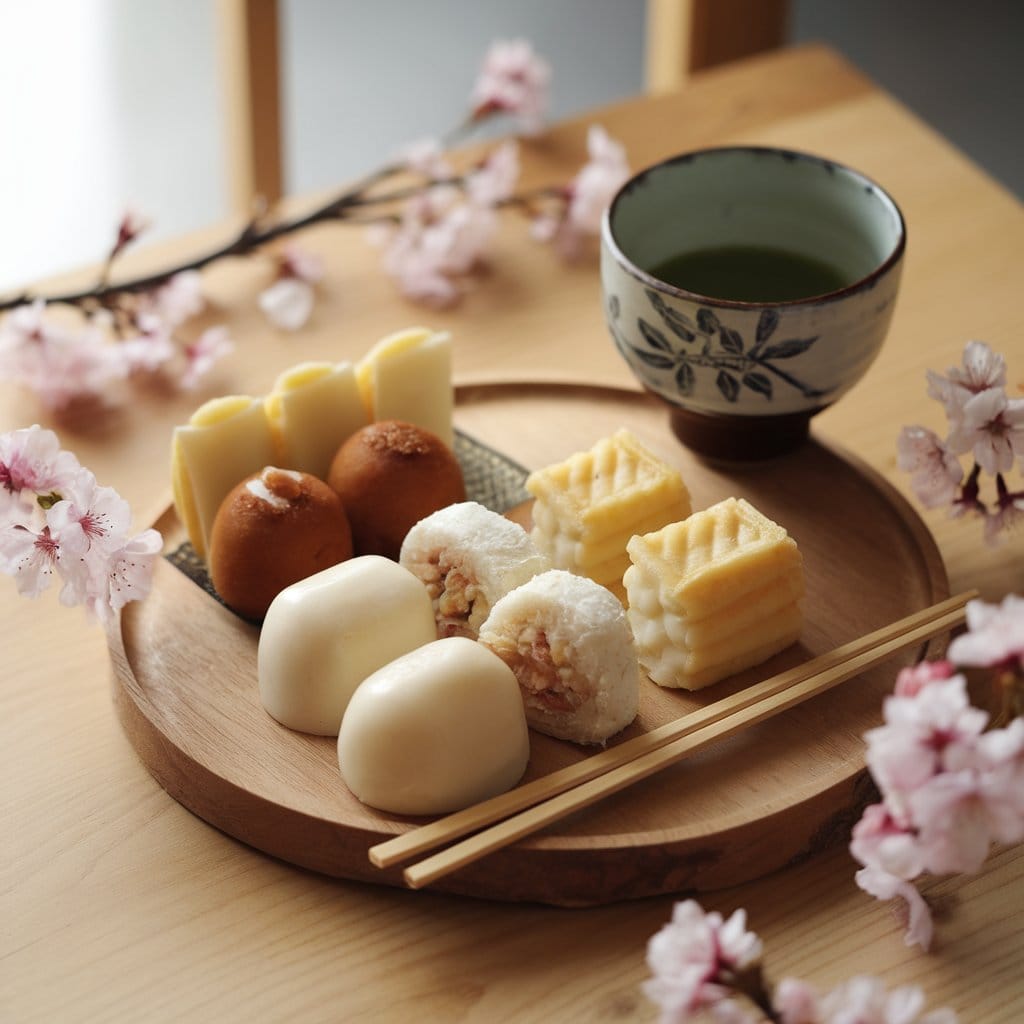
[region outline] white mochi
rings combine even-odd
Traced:
[[[344,781],[359,800],[378,809],[397,814],[434,815],[458,810],[511,789],[524,774],[529,755],[528,729],[516,677],[500,658],[472,639],[451,636],[422,646],[377,671],[362,683],[350,701],[341,726],[338,743],[339,764]]]
[[[337,735],[345,709],[357,687],[378,668],[437,637],[431,600],[418,578],[395,562],[375,555],[352,558],[287,587],[274,598],[264,619],[258,646],[259,693],[265,709],[283,725],[302,732],[332,736]]]

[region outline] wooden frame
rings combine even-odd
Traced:
[[[257,203],[274,204],[283,194],[282,126],[280,97],[279,8],[277,0],[217,0],[226,104],[229,186],[233,210],[248,217]],[[682,86],[691,72],[782,45],[786,37],[788,0],[647,0],[646,84],[649,92],[667,91]]]
[[[646,56],[646,85],[649,92],[669,91],[683,85],[692,72],[780,46],[786,41],[789,0],[647,0]]]
[[[283,194],[278,13],[278,0],[218,0],[218,15],[226,105],[226,128],[229,186],[233,210],[245,216],[252,215],[256,203],[274,204]]]

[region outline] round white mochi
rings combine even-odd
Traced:
[[[258,644],[258,676],[260,697],[266,710],[283,725],[299,731],[321,735],[337,735],[346,706],[357,687],[378,668],[437,637],[431,599],[419,579],[398,564],[381,556],[369,555],[347,560],[285,588],[272,601],[263,623]]]
[[[337,748],[343,780],[360,802],[396,814],[433,815],[458,810],[512,788],[524,774],[530,753],[524,709],[515,676],[502,660],[480,644],[463,636],[436,640],[405,655],[368,677],[352,697],[342,723]]]

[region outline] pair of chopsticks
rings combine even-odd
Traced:
[[[823,692],[889,658],[901,649],[950,630],[965,621],[965,603],[979,595],[974,590],[951,598],[888,625],[836,649],[624,743],[510,791],[379,844],[368,850],[371,863],[380,868],[389,867],[466,836],[470,837],[404,869],[403,876],[410,888],[421,888],[576,811],[589,806],[715,743]]]

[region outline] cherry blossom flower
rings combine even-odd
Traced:
[[[1004,728],[991,730],[980,738],[978,746],[978,759],[980,775],[980,788],[992,816],[994,836],[998,842],[1012,843],[1024,838],[1024,719],[1017,717]]]
[[[93,585],[84,600],[89,611],[102,621],[107,621],[127,603],[144,599],[151,589],[153,566],[162,548],[163,541],[159,531],[148,529],[121,545],[110,554],[102,574],[95,574],[92,578]]]
[[[128,374],[143,372],[150,373],[156,372],[173,360],[177,353],[177,348],[173,340],[171,323],[157,314],[150,312],[142,312],[136,316],[137,334],[118,343],[117,348]]]
[[[861,863],[876,868],[899,879],[913,879],[925,869],[922,851],[916,837],[905,822],[898,821],[886,804],[868,805],[853,831],[850,847],[852,855]]]
[[[1024,398],[1009,398],[1006,393],[1007,370],[1004,358],[980,341],[967,342],[961,367],[951,368],[946,376],[928,371],[928,394],[942,403],[950,430],[944,441],[932,431],[918,426],[904,428],[898,440],[898,466],[912,474],[911,484],[918,499],[927,507],[948,506],[951,517],[975,514],[982,519],[984,540],[990,545],[999,545],[1010,531],[1024,522],[1024,490],[1012,491],[1005,477],[1017,462],[1024,471]],[[996,501],[983,497],[981,475],[983,471],[995,477]],[[975,462],[965,479],[958,457],[969,452]]]
[[[37,425],[0,434],[0,524],[20,512],[24,514],[27,510],[22,494],[28,492],[34,502],[38,494],[59,501],[63,492],[72,486],[81,468],[76,457],[70,452],[62,451],[56,434]]]
[[[1024,667],[1024,597],[1010,593],[998,606],[978,600],[968,602],[966,609],[968,631],[953,640],[948,651],[948,657],[959,665],[996,667],[1004,665]]]
[[[302,328],[308,321],[315,303],[314,291],[310,284],[297,278],[288,277],[280,279],[259,294],[258,305],[271,323],[284,330],[293,332]]]
[[[975,873],[982,867],[992,841],[1002,841],[1001,833],[1019,838],[1024,829],[1017,820],[1012,807],[1004,807],[1007,795],[1001,786],[983,785],[981,774],[972,769],[938,774],[907,795],[906,799],[914,821],[918,823],[918,842],[923,853],[925,870],[932,874]]]
[[[415,238],[408,235],[396,235],[385,256],[384,267],[389,274],[394,277],[402,293],[409,299],[439,308],[451,305],[457,301],[461,293],[460,289],[445,272],[443,259],[429,249],[418,244]]]
[[[404,205],[399,226],[379,229],[370,238],[384,249],[383,264],[385,269],[397,282],[403,294],[414,300],[440,307],[451,304],[460,296],[460,289],[455,279],[471,270],[482,258],[496,226],[496,216],[493,209],[476,203],[462,201],[459,190],[448,186],[434,188],[414,197]]]
[[[480,72],[471,92],[472,120],[479,120],[493,113],[506,113],[515,117],[525,133],[536,132],[542,127],[548,104],[548,87],[551,75],[549,65],[536,54],[528,41],[524,40],[494,42],[487,52]]]
[[[929,385],[928,394],[942,403],[950,420],[955,422],[960,419],[964,405],[973,396],[991,388],[1004,388],[1006,383],[1005,359],[982,341],[969,341],[965,347],[961,368],[950,368],[947,378],[929,370],[927,374]]]
[[[84,603],[94,613],[104,619],[110,607],[108,590],[105,581],[110,571],[111,562],[124,546],[131,519],[130,507],[113,488],[99,486],[91,472],[83,468],[69,497],[55,504],[46,514],[48,527],[59,540],[61,555],[60,574],[65,582],[60,601],[69,605]]]
[[[742,1006],[734,999],[720,1001],[709,1010],[716,1024],[761,1024],[764,1018],[760,1011],[752,1011]]]
[[[38,597],[57,577],[64,582],[59,600],[66,605],[84,604],[88,612],[105,620],[129,601],[141,598],[148,590],[153,564],[163,542],[157,530],[147,530],[135,537],[129,537],[131,519],[129,505],[112,488],[99,485],[91,471],[81,466],[71,453],[61,450],[55,434],[35,426],[0,435],[0,478],[11,484],[0,493],[38,496],[35,506],[23,502],[9,506],[0,522],[0,571],[12,577],[20,595]]]
[[[817,1024],[820,1020],[820,1009],[818,996],[813,986],[799,979],[789,977],[785,977],[777,984],[773,1000],[773,1007],[780,1016],[782,1024]]]
[[[322,279],[324,272],[323,259],[293,243],[284,247],[278,257],[277,280],[259,294],[258,304],[271,323],[284,330],[295,332],[302,328],[308,321],[315,303],[314,285]]]
[[[906,697],[916,696],[923,688],[933,681],[950,678],[954,673],[954,663],[947,660],[938,660],[934,661],[923,661],[914,666],[906,667],[900,670],[897,676],[894,692],[897,696]]]
[[[660,1006],[662,1024],[681,1024],[699,1015],[702,1021],[709,1015],[722,1024],[750,1024],[767,1019],[783,1024],[956,1024],[956,1015],[947,1009],[926,1012],[923,992],[913,985],[888,991],[880,978],[857,976],[821,996],[811,984],[796,978],[785,978],[770,992],[761,969],[762,943],[757,935],[746,930],[745,912],[738,909],[726,923],[718,913],[707,914],[693,900],[675,904],[671,921],[648,942],[647,961],[654,975],[644,985],[645,994]],[[758,1011],[755,1016],[739,999]],[[889,898],[894,894],[882,881]]]
[[[890,873],[876,865],[869,863],[855,873],[855,884],[870,895],[880,900],[889,900],[901,898],[905,901],[909,917],[908,926],[904,936],[904,941],[907,946],[916,945],[925,950],[929,949],[933,938],[934,928],[931,912],[926,902],[912,882]]]
[[[611,139],[600,125],[591,125],[588,131],[588,160],[570,186],[571,198],[569,210],[569,220],[578,231],[593,234],[599,234],[602,216],[615,194],[629,177],[629,167],[624,147],[619,143]]]
[[[287,244],[283,247],[279,256],[279,273],[281,277],[300,280],[310,284],[315,284],[321,281],[324,275],[324,262],[321,255],[311,252],[293,242]]]
[[[900,800],[909,792],[929,780],[940,770],[957,770],[970,762],[972,747],[988,721],[987,713],[971,706],[966,691],[966,680],[961,674],[935,681],[915,697],[889,696],[883,704],[885,726],[866,732],[868,766],[884,794],[890,794],[896,808],[901,809]]]
[[[1016,495],[1000,495],[996,510],[986,513],[984,534],[986,542],[993,547],[1002,542],[1007,534],[1024,525],[1024,492]]]
[[[504,143],[491,152],[481,165],[467,176],[466,191],[470,201],[484,208],[501,204],[512,196],[519,174],[518,144],[510,141]]]
[[[111,254],[111,259],[122,251],[151,225],[151,221],[136,210],[129,208],[123,213],[118,225],[116,239]]]
[[[82,468],[67,497],[54,504],[47,512],[47,522],[52,531],[59,537],[63,550],[77,556],[93,560],[104,557],[120,544],[120,539],[130,526],[131,516],[129,506],[112,487],[100,487],[91,471]]]
[[[577,258],[582,251],[585,238],[599,234],[602,217],[615,194],[628,178],[629,170],[624,148],[609,137],[600,125],[592,125],[588,131],[588,161],[564,191],[566,203],[560,214],[545,213],[535,220],[532,228],[534,236],[543,241],[552,241],[561,256],[569,260]]]
[[[202,312],[205,307],[201,275],[196,271],[190,270],[176,273],[163,284],[147,295],[147,304],[154,314],[173,329],[188,320]]]
[[[447,179],[454,176],[454,171],[447,159],[441,141],[435,138],[423,138],[409,143],[401,149],[398,155],[398,162],[411,172],[420,174],[433,181]]]
[[[125,376],[125,367],[114,347],[106,342],[101,330],[89,324],[77,332],[46,321],[43,316],[44,304],[41,299],[30,305],[17,308],[6,317],[0,329],[0,372],[32,391],[48,409],[59,410],[79,398],[99,396],[110,381]]]
[[[1012,470],[1015,459],[1024,458],[1024,399],[1008,399],[1002,388],[989,388],[971,396],[962,406],[959,417],[947,441],[948,448],[955,453],[972,452],[975,460],[987,473],[994,474]]]
[[[762,947],[760,939],[746,929],[746,911],[738,910],[725,922],[717,912],[706,914],[697,902],[689,900],[675,905],[670,923],[663,927],[648,943],[647,963],[654,976],[644,984],[645,994],[662,1007],[662,1021],[685,1020],[687,1015],[703,1007],[712,1007],[729,995],[726,976],[732,976],[754,965],[760,958]]]
[[[937,434],[927,428],[913,426],[903,428],[897,441],[898,465],[900,469],[912,474],[911,485],[916,495],[925,507],[932,508],[950,504],[957,497],[957,489],[963,477],[963,470],[955,455],[949,451]]]
[[[923,1013],[925,999],[922,990],[915,986],[906,986],[888,991],[881,979],[859,975],[838,986],[822,998],[820,1024],[956,1024],[957,1016],[950,1009],[941,1009]]]
[[[948,660],[918,665],[899,674],[895,693],[883,705],[884,725],[865,734],[868,766],[882,793],[882,803],[868,807],[853,831],[849,850],[862,866],[855,879],[861,888],[880,899],[904,898],[911,913],[906,941],[928,947],[932,932],[930,911],[911,881],[922,874],[974,873],[981,868],[993,843],[1013,843],[1024,839],[1024,718],[1012,718],[1005,728],[992,728],[987,713],[970,705],[964,675],[954,673],[954,666],[983,666],[993,668],[1009,686],[1024,677],[1024,599],[1010,594],[997,606],[974,600],[967,604],[967,632],[949,644]]]
[[[0,528],[0,566],[6,574],[13,577],[19,594],[29,597],[37,597],[48,588],[62,561],[62,553],[59,539],[53,536],[49,526],[44,526],[38,532],[23,524],[10,524]]]
[[[205,374],[209,372],[215,363],[235,349],[226,326],[216,326],[207,329],[193,342],[185,346],[184,352],[186,365],[179,379],[180,386],[188,391],[196,388]]]

